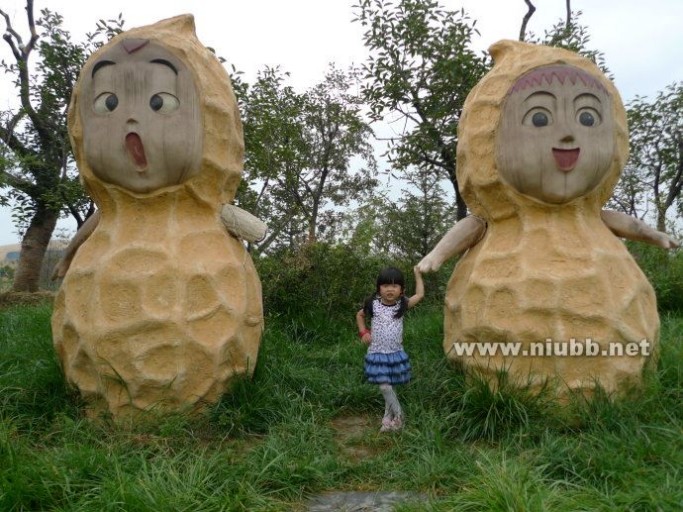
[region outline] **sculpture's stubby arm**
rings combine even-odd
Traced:
[[[263,240],[267,231],[267,225],[262,221],[248,212],[238,207],[231,204],[226,204],[222,206],[221,214],[221,218],[227,230],[235,236],[251,243]]]
[[[621,212],[610,210],[601,210],[601,218],[606,225],[616,236],[627,239],[644,242],[667,249],[675,248],[680,246],[680,242],[672,238],[668,235],[649,226],[641,220]]]
[[[51,277],[52,281],[65,276],[78,249],[93,232],[99,223],[100,217],[100,213],[97,209],[80,227],[66,248],[62,257],[55,266]]]
[[[486,222],[479,217],[471,215],[459,221],[448,231],[431,252],[420,261],[417,266],[420,272],[429,272],[438,270],[445,261],[457,255],[462,253],[473,246],[480,241],[486,231]]]

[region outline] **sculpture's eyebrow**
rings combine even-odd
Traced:
[[[591,101],[595,102],[599,104],[602,104],[601,100],[595,95],[591,93],[581,93],[574,99],[574,103],[582,100],[587,101]]]
[[[98,62],[93,66],[93,67],[91,75],[91,78],[95,76],[93,75],[100,69],[106,66],[115,65],[116,63],[112,61],[107,60],[103,60]]]
[[[528,95],[524,100],[524,102],[531,101],[529,100],[544,99],[548,99],[555,100],[556,96],[550,92],[546,91],[537,91]]]
[[[178,76],[178,72],[176,67],[170,62],[164,59],[154,59],[149,62],[154,63],[155,63],[167,66],[168,67]]]

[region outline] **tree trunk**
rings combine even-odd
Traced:
[[[457,179],[455,153],[456,149],[452,154],[446,151],[442,151],[441,156],[445,164],[445,168],[448,169],[448,176],[454,190],[456,202],[456,220],[461,220],[467,216],[467,206],[460,193]]]
[[[309,221],[308,230],[308,234],[306,244],[309,245],[315,244],[317,241],[317,220],[319,209],[319,200],[320,194],[314,200]],[[321,186],[318,188],[321,190],[324,183],[326,172],[324,172],[321,181]]]
[[[12,291],[19,292],[38,292],[42,264],[46,251],[59,216],[58,212],[53,211],[43,206],[39,206],[22,240],[20,256],[13,284]]]
[[[452,173],[449,177],[453,186],[455,194],[456,206],[456,220],[460,220],[466,217],[468,212],[467,206],[460,192],[457,181],[455,177],[455,173]]]
[[[657,230],[662,232],[666,232],[666,209],[658,209],[657,214]]]
[[[317,241],[317,229],[316,222],[315,218],[310,220],[308,227],[308,232],[306,241],[306,245],[314,245]]]
[[[458,189],[456,183],[455,187],[456,205],[456,220],[461,220],[467,216],[467,206]]]

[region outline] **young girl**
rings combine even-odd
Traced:
[[[393,267],[387,267],[380,272],[377,279],[376,294],[367,300],[363,308],[357,312],[356,317],[360,339],[369,346],[365,359],[365,375],[370,383],[379,385],[385,401],[385,411],[380,432],[399,430],[403,427],[403,412],[392,385],[408,383],[411,378],[409,357],[403,349],[402,339],[403,327],[403,313],[418,303],[424,297],[424,287],[421,272],[414,266],[416,293],[410,298],[405,298],[405,280],[401,271]],[[371,320],[372,332],[366,326],[366,319]]]

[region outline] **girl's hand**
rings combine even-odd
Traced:
[[[362,343],[366,345],[370,345],[371,341],[371,334],[370,332],[366,332],[361,338]]]

